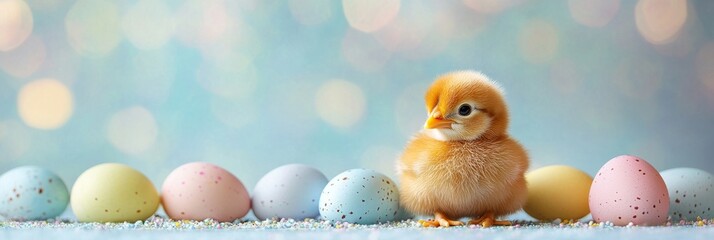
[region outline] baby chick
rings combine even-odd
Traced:
[[[526,200],[527,190],[524,174],[529,165],[527,153],[519,143],[508,135],[507,130],[509,118],[502,90],[498,85],[479,72],[470,71],[451,72],[438,78],[428,90],[425,97],[428,116],[424,128],[409,143],[397,163],[397,172],[400,179],[400,201],[404,208],[416,214],[429,215],[434,214],[434,220],[422,221],[422,226],[455,226],[464,224],[457,219],[464,217],[472,217],[468,224],[480,224],[485,227],[496,225],[510,225],[509,221],[496,221],[494,218],[512,213],[522,208]]]

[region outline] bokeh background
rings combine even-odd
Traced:
[[[409,1],[389,0],[190,0],[182,1],[36,0],[0,0],[0,173],[21,165],[38,165],[56,172],[71,186],[81,171],[103,162],[124,162],[144,172],[159,187],[170,171],[186,162],[207,161],[223,166],[239,177],[250,191],[261,176],[277,166],[289,163],[307,163],[323,171],[329,178],[348,168],[367,167],[394,176],[393,162],[411,135],[420,129],[426,117],[422,95],[435,76],[454,70],[471,69],[482,71],[505,87],[512,117],[510,133],[529,149],[533,168],[554,164],[570,164],[593,175],[608,159],[625,153],[644,157],[660,170],[683,166],[714,171],[714,1],[652,0],[572,0],[568,1],[520,0]]]

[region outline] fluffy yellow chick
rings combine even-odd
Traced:
[[[422,221],[423,226],[455,226],[464,224],[457,219],[464,217],[472,217],[468,224],[480,224],[485,227],[496,225],[510,225],[509,221],[496,221],[496,217],[510,214],[522,208],[527,198],[527,190],[524,174],[529,165],[527,153],[519,143],[508,135],[507,130],[509,118],[502,90],[498,85],[479,72],[470,71],[451,72],[438,78],[428,90],[425,97],[428,116],[424,128],[409,143],[397,163],[397,170],[400,180],[400,201],[404,208],[416,214],[429,215],[434,214],[434,220]]]

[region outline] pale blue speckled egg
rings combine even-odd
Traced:
[[[300,220],[306,218],[315,218],[319,216],[318,202],[321,193],[328,181],[326,177],[318,170],[309,166],[301,164],[289,164],[277,168],[271,171],[261,178],[256,185],[252,198],[252,205],[253,211],[256,217],[262,220],[269,218],[290,218]]]
[[[352,169],[339,174],[329,182],[322,192],[319,203],[321,216],[326,220],[346,222],[361,224],[369,224],[382,223],[395,220],[399,213],[399,197],[397,188],[394,182],[386,176],[373,170],[365,169]]]
[[[68,204],[69,198],[69,194],[65,183],[54,173],[39,167],[31,166],[23,166],[11,170],[0,176],[0,214],[6,218],[14,220],[40,220],[53,218],[62,214]]]
[[[669,214],[673,220],[694,220],[698,217],[706,219],[710,219],[714,218],[714,176],[707,172],[699,169],[691,168],[677,168],[661,171],[661,175],[664,180],[668,190],[670,199],[670,203]]]

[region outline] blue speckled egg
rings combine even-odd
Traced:
[[[698,217],[706,219],[710,219],[714,218],[714,176],[707,172],[699,169],[691,168],[676,168],[660,172],[668,190],[670,199],[670,204],[669,215],[675,220],[694,220]]]
[[[253,211],[256,217],[262,220],[273,217],[280,218],[290,218],[294,219],[315,218],[319,215],[318,202],[321,193],[328,181],[326,177],[318,170],[309,166],[301,164],[289,164],[277,168],[269,172],[258,181],[254,190],[252,198],[252,205]]]
[[[373,224],[394,221],[399,213],[399,197],[397,188],[394,182],[386,176],[373,170],[365,169],[352,169],[339,174],[330,181],[322,192],[319,203],[321,216],[326,220],[346,222],[361,224]]]
[[[38,167],[32,166],[25,166],[13,169],[0,176],[0,214],[6,218],[14,220],[40,220],[53,218],[63,213],[69,201],[69,195],[68,190],[64,182],[54,173]]]

